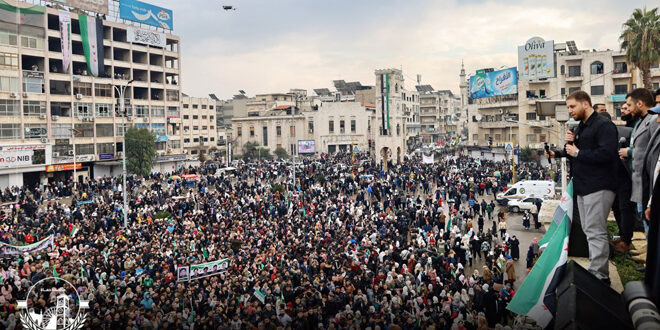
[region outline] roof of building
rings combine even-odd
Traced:
[[[281,105],[283,106],[278,106],[272,109],[273,110],[283,110],[287,109],[291,107],[291,105]]]
[[[362,106],[369,107],[373,107],[377,106],[373,103],[370,103],[365,102],[361,103]]]

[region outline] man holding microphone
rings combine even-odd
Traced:
[[[616,181],[612,177],[616,172],[616,162],[618,158],[617,130],[614,124],[606,118],[597,114],[592,107],[590,95],[583,91],[577,91],[568,96],[566,103],[570,116],[580,122],[575,132],[567,131],[565,138],[565,149],[546,152],[547,156],[556,158],[565,157],[571,159],[571,172],[573,179],[574,195],[576,195],[581,224],[589,245],[589,258],[590,262],[589,271],[606,284],[610,285],[608,266],[609,246],[606,220],[615,197]]]

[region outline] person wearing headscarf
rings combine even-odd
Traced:
[[[520,242],[517,238],[516,235],[513,235],[510,241],[510,254],[513,260],[515,261],[519,260],[520,256],[520,247],[519,249]]]

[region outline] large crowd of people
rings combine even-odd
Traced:
[[[360,156],[336,155],[308,159],[296,167],[296,184],[291,183],[291,164],[269,161],[239,165],[235,172],[222,171],[212,166],[190,167],[174,173],[156,173],[145,179],[130,177],[127,184],[129,195],[128,227],[124,227],[121,180],[113,177],[80,182],[74,192],[70,182],[5,190],[1,198],[13,202],[2,214],[0,240],[11,245],[24,245],[55,235],[55,248],[13,258],[0,259],[0,311],[4,328],[13,329],[18,323],[17,300],[24,299],[31,285],[54,274],[76,286],[81,299],[90,301],[88,327],[103,329],[260,328],[332,329],[343,328],[388,328],[485,329],[510,325],[513,316],[504,308],[515,292],[516,262],[520,257],[518,238],[502,232],[496,222],[504,217],[495,204],[485,199],[505,188],[512,174],[504,162],[483,161],[479,166],[469,157],[449,154],[433,165],[413,160],[385,169]],[[178,282],[177,268],[228,258],[230,267],[217,275]],[[547,170],[535,165],[524,165],[518,169],[521,177],[548,178]],[[527,267],[535,257],[533,245],[529,248]],[[195,182],[189,185],[183,177],[196,174]],[[52,295],[30,303],[45,305]]]

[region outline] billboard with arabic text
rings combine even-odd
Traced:
[[[474,75],[470,77],[470,96],[475,99],[489,97],[516,94],[517,92],[517,69],[514,67],[506,69],[490,72],[485,72],[484,70],[480,70]]]

